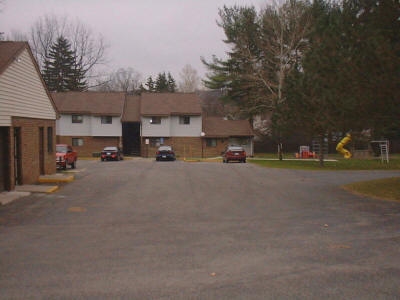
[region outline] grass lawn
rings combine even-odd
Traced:
[[[378,198],[382,199],[400,201],[400,177],[396,177],[394,178],[388,178],[369,181],[364,182],[360,182],[349,184],[344,186],[345,189],[355,193]]]
[[[260,154],[251,159],[247,160],[250,162],[261,166],[275,168],[286,168],[310,170],[400,170],[400,154],[390,155],[389,163],[385,162],[382,162],[380,158],[358,159],[350,158],[352,159],[344,159],[343,157],[336,155],[328,155],[325,159],[324,164],[321,168],[319,160],[313,159],[299,159],[293,160],[293,157],[284,157],[282,161],[277,160],[277,155],[269,154]]]
[[[286,168],[308,170],[324,170],[328,171],[349,170],[400,170],[400,154],[390,155],[389,163],[385,162],[382,162],[380,158],[360,159],[344,159],[343,157],[336,155],[331,155],[327,156],[328,161],[324,161],[324,166],[321,168],[319,161],[307,159],[291,160],[292,157],[285,159],[285,156],[282,161],[276,160],[277,155],[267,154],[262,154],[248,160],[250,162],[265,167],[276,168]],[[400,177],[395,177],[370,181],[354,183],[344,186],[345,189],[355,193],[362,194],[368,196],[376,197],[382,199],[400,201]]]

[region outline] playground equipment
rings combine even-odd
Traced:
[[[374,145],[376,145],[379,147],[378,150],[378,155],[380,154],[381,159],[382,163],[384,162],[389,163],[389,141],[387,140],[378,140],[376,141],[371,141],[370,143],[373,148],[375,148]]]
[[[310,147],[308,146],[300,146],[299,149],[299,153],[297,153],[295,154],[296,158],[316,158],[317,156],[315,152],[310,151]]]
[[[344,148],[344,146],[348,144],[351,140],[351,136],[349,133],[337,144],[336,148],[336,152],[337,151],[345,156],[343,157],[347,159],[351,158],[352,155],[351,152]]]

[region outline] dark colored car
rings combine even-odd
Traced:
[[[228,146],[222,155],[223,161],[225,163],[227,163],[231,161],[236,161],[246,163],[246,153],[243,147],[237,146]]]
[[[105,147],[101,153],[100,158],[101,156],[101,161],[110,160],[117,160],[115,161],[123,160],[123,155],[119,147],[109,146],[110,147]]]
[[[74,149],[70,146],[66,144],[57,144],[56,147],[56,167],[65,170],[67,167],[67,165],[70,165],[72,169],[76,168],[76,164],[78,156],[77,152],[73,150]]]
[[[170,160],[173,161],[176,159],[175,154],[171,146],[160,146],[158,149],[157,153],[156,151],[156,161],[166,160]]]

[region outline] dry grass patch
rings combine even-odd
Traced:
[[[391,178],[388,178],[354,183],[343,186],[345,189],[355,193],[361,194],[367,196],[383,199],[398,201],[400,201],[400,177],[395,177]]]

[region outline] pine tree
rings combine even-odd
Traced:
[[[147,87],[147,91],[150,92],[155,92],[155,83],[152,78],[153,77],[149,76],[145,84]]]
[[[62,36],[60,36],[50,49],[49,53],[44,63],[43,76],[49,90],[52,91],[62,92],[67,91],[83,91],[86,87],[86,82],[84,79],[86,73],[83,69],[81,63],[76,61],[75,51],[71,50],[71,46],[67,39]]]
[[[168,72],[167,79],[168,86],[168,90],[169,92],[174,93],[176,90],[176,83],[175,79],[172,76],[170,72]]]
[[[163,73],[159,73],[157,78],[156,80],[155,87],[155,91],[159,93],[166,92],[170,91],[169,90],[168,82],[167,77],[164,71]]]

